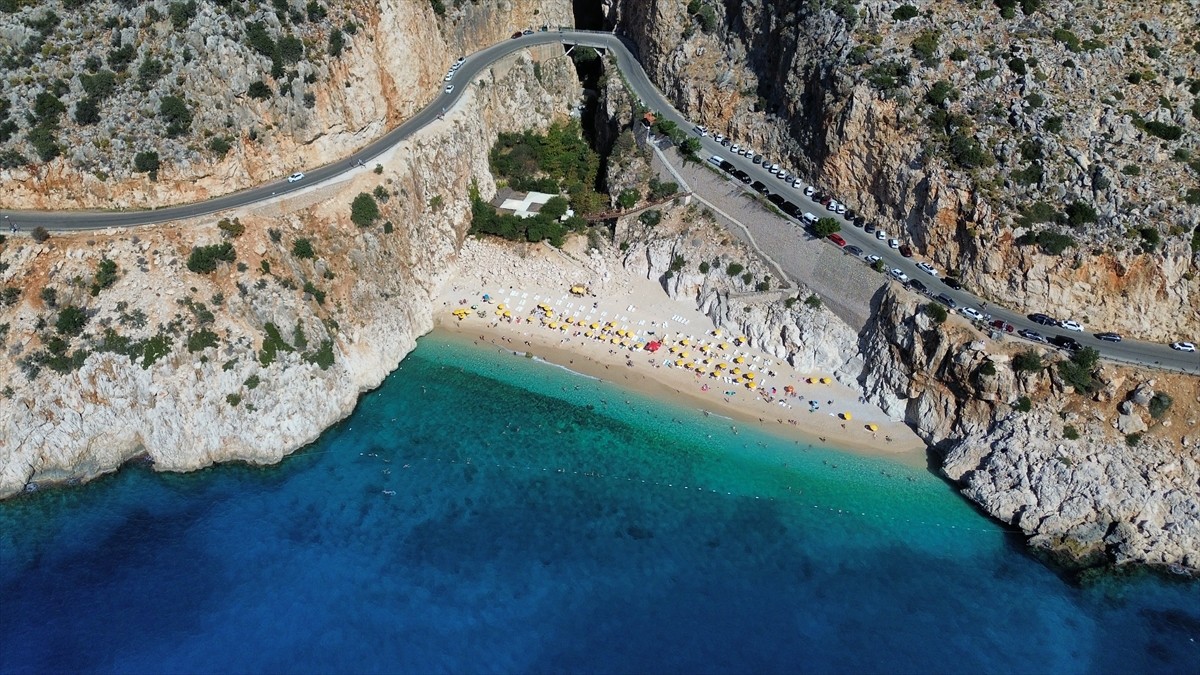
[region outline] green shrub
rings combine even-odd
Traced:
[[[656,209],[651,209],[641,213],[639,216],[639,220],[645,227],[653,227],[661,222],[662,214],[660,210]]]
[[[99,105],[97,104],[96,100],[90,97],[85,97],[76,103],[75,107],[74,118],[77,124],[84,126],[94,124],[100,121]]]
[[[313,248],[309,239],[305,238],[295,239],[292,249],[293,255],[301,259],[311,259],[315,257],[315,253]]]
[[[47,286],[42,289],[40,296],[47,307],[52,308],[56,307],[57,303],[57,292],[55,288]]]
[[[208,143],[208,149],[219,157],[223,157],[231,150],[232,146],[229,138],[224,136],[213,136]]]
[[[1080,436],[1079,431],[1073,426],[1069,425],[1064,427],[1063,436],[1068,440],[1078,440]]]
[[[306,6],[306,11],[307,17],[310,22],[315,22],[324,19],[327,15],[327,11],[325,7],[320,4],[315,0],[309,0]]]
[[[1200,205],[1200,188],[1189,188],[1186,193],[1184,200],[1188,205]]]
[[[1098,352],[1094,348],[1086,347],[1072,354],[1069,360],[1059,362],[1058,369],[1060,377],[1078,393],[1082,394],[1094,392],[1099,386],[1092,375],[1099,356]]]
[[[1077,52],[1081,51],[1080,42],[1079,38],[1071,31],[1065,28],[1056,28],[1052,35],[1054,40],[1063,44],[1065,48],[1072,52]]]
[[[922,311],[933,321],[938,324],[944,323],[948,318],[948,311],[941,304],[935,303],[928,303],[922,306]]]
[[[33,112],[36,119],[39,124],[49,126],[57,126],[60,116],[66,111],[66,107],[57,96],[50,92],[44,91],[36,95]]]
[[[1028,350],[1018,354],[1013,358],[1012,367],[1015,372],[1040,372],[1044,367],[1042,359],[1038,352],[1032,350]]]
[[[328,52],[330,56],[337,57],[340,55],[344,49],[345,43],[344,35],[340,29],[334,28],[329,35]]]
[[[930,104],[941,106],[947,101],[956,101],[959,97],[959,93],[947,80],[940,80],[934,84],[926,95],[926,99]]]
[[[1008,68],[1014,73],[1020,76],[1024,76],[1027,72],[1026,66],[1026,62],[1022,59],[1018,57],[1014,57],[1007,62]]]
[[[726,274],[731,277],[739,276],[744,270],[744,266],[738,263],[730,262],[726,269]]]
[[[184,30],[197,13],[197,5],[195,0],[189,0],[186,2],[171,2],[168,12],[173,28],[178,31]]]
[[[101,290],[111,287],[118,278],[118,267],[115,262],[106,258],[102,258],[98,265],[91,288],[91,296],[97,296]]]
[[[1032,400],[1027,396],[1020,396],[1013,407],[1016,410],[1023,413],[1029,413],[1032,409]]]
[[[158,153],[154,151],[144,151],[136,154],[134,160],[134,167],[139,172],[150,174],[151,180],[156,180],[158,171],[160,167],[160,159]]]
[[[260,364],[265,367],[269,366],[276,358],[279,351],[290,352],[294,351],[292,346],[282,339],[281,335],[278,328],[275,324],[269,322],[264,325],[264,329],[266,333],[259,355]]]
[[[319,289],[310,281],[306,280],[303,288],[304,292],[312,295],[319,305],[323,305],[325,301],[326,296],[325,292]]]
[[[1128,164],[1121,168],[1121,171],[1123,174],[1131,176],[1136,176],[1140,175],[1141,171],[1140,166],[1136,164]]]
[[[193,118],[193,114],[183,99],[176,96],[165,96],[160,101],[160,114],[166,123],[168,136],[177,137],[187,132],[190,128]]]
[[[984,81],[993,77],[996,76],[997,72],[995,69],[982,69],[984,70],[977,71],[975,77],[976,81]]]
[[[967,169],[988,167],[994,164],[994,159],[975,138],[960,130],[956,130],[950,138],[949,150],[953,159],[960,167]]]
[[[239,219],[235,218],[231,220],[227,218],[223,218],[217,224],[219,229],[226,234],[233,238],[239,237],[245,230],[245,226],[241,224]]]
[[[110,68],[117,72],[123,72],[127,70],[128,66],[136,56],[136,47],[132,44],[128,44],[114,47],[107,55],[107,62]]]
[[[1144,127],[1147,132],[1159,138],[1170,141],[1178,140],[1182,136],[1183,128],[1174,125],[1153,121],[1144,122]]]
[[[631,209],[636,205],[640,196],[638,189],[629,188],[622,191],[619,195],[617,201],[619,206],[624,209]]]
[[[305,355],[305,361],[317,365],[322,370],[326,370],[334,363],[333,342],[330,340],[325,340],[316,351]]]
[[[195,353],[210,347],[216,347],[218,343],[218,336],[204,327],[189,334],[187,342],[187,348],[190,353]]]
[[[33,145],[40,159],[45,162],[50,161],[57,157],[61,154],[61,147],[57,144],[55,132],[52,128],[42,125],[31,128],[27,133],[26,138]]]
[[[710,271],[711,267],[709,263],[703,260],[698,266],[699,272],[702,274],[706,274]]]
[[[1036,93],[1031,93],[1025,97],[1025,100],[1031,109],[1036,109],[1042,107],[1045,103],[1044,97]]]
[[[148,91],[162,76],[164,72],[164,66],[162,61],[154,58],[147,54],[143,59],[139,66],[138,73],[138,84],[137,86],[140,91]]]
[[[1141,441],[1142,437],[1142,433],[1132,433],[1127,435],[1126,435],[1125,439],[1128,446],[1131,447],[1136,447]]]
[[[997,372],[994,362],[989,359],[984,359],[977,369],[977,373],[982,376],[988,377],[995,376]]]
[[[936,30],[929,30],[921,33],[915,38],[911,46],[912,50],[917,57],[923,59],[928,59],[933,57],[938,49],[941,32]]]
[[[1067,224],[1073,227],[1078,227],[1088,223],[1095,223],[1097,219],[1097,213],[1094,207],[1089,204],[1080,201],[1076,201],[1066,207],[1065,216]]]
[[[813,309],[819,309],[822,304],[820,297],[814,293],[808,296],[805,300],[805,305]]]
[[[1151,399],[1149,403],[1149,411],[1152,418],[1159,419],[1165,415],[1170,408],[1173,402],[1171,396],[1164,392],[1157,392]]]
[[[288,34],[281,38],[277,43],[278,57],[286,64],[296,64],[304,58],[304,46],[302,41],[294,35]]]
[[[73,305],[67,305],[60,310],[55,325],[56,330],[59,334],[71,337],[80,335],[88,320],[88,316],[84,310]]]
[[[955,47],[949,55],[950,60],[956,62],[966,61],[970,54],[964,49],[960,47]]]
[[[230,242],[225,242],[218,244],[192,248],[187,264],[188,269],[194,273],[205,274],[215,271],[220,262],[233,262],[236,257],[236,251]]]
[[[273,93],[269,86],[264,81],[260,80],[252,83],[247,90],[247,94],[252,98],[259,100],[265,100],[272,97]]]
[[[712,6],[699,0],[690,0],[687,8],[689,14],[695,17],[699,23],[702,31],[706,33],[711,33],[716,29],[717,19],[716,13]]]
[[[352,202],[351,207],[351,221],[362,227],[366,227],[372,224],[379,218],[380,214],[376,201],[369,193],[359,193]]]
[[[903,21],[917,17],[920,14],[915,6],[909,4],[905,4],[894,10],[891,15],[894,20]]]

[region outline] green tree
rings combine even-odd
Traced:
[[[1015,372],[1038,372],[1042,370],[1044,366],[1041,356],[1038,352],[1032,350],[1028,350],[1017,354],[1013,359],[1012,366]]]
[[[1073,201],[1065,210],[1065,217],[1067,224],[1073,227],[1079,227],[1085,224],[1097,222],[1097,213],[1094,207],[1084,202],[1078,201]]]
[[[817,220],[812,227],[814,234],[820,237],[826,237],[832,234],[839,232],[841,229],[840,223],[835,219],[830,217],[825,217]]]
[[[43,125],[39,125],[34,127],[27,132],[26,138],[34,147],[42,161],[47,162],[52,160],[61,154],[61,148],[57,142],[55,132],[53,128]]]
[[[139,172],[146,173],[150,175],[151,180],[157,180],[157,173],[160,167],[160,159],[157,151],[144,151],[136,154],[134,160],[135,169]]]
[[[160,101],[160,113],[167,125],[167,134],[171,137],[176,137],[184,134],[189,130],[193,119],[193,114],[183,99],[176,96],[165,96]]]
[[[917,17],[919,13],[916,7],[909,4],[904,4],[892,11],[892,18],[897,21],[905,21]]]
[[[119,275],[118,265],[113,261],[106,258],[102,258],[97,268],[91,288],[91,295],[96,296],[104,289],[111,287],[115,282]]]
[[[941,304],[935,303],[928,303],[923,306],[923,312],[933,321],[938,324],[944,323],[948,317],[948,312]]]
[[[186,2],[172,2],[169,7],[169,14],[173,28],[177,31],[183,31],[197,14],[197,5],[195,0],[189,0]]]
[[[627,210],[632,208],[637,204],[640,195],[638,190],[631,188],[629,188],[622,191],[619,195],[617,201],[620,207]]]
[[[340,29],[335,28],[331,32],[329,36],[328,52],[331,56],[336,57],[340,56],[345,46],[345,37]]]
[[[260,80],[252,83],[247,90],[247,94],[252,98],[259,100],[265,100],[271,98],[273,93],[268,85],[264,81]]]
[[[292,249],[293,255],[301,259],[311,259],[315,257],[315,253],[310,240],[306,238],[295,239]]]
[[[67,305],[60,310],[55,324],[56,331],[60,334],[71,337],[80,335],[88,320],[88,316],[84,310],[73,305]]]
[[[59,121],[59,117],[66,111],[66,107],[56,95],[50,92],[44,91],[36,96],[33,110],[35,118],[39,124],[47,126],[56,126]]]
[[[912,50],[917,57],[923,59],[929,59],[934,56],[938,48],[940,40],[941,31],[933,30],[928,30],[921,33],[915,38],[912,44]]]
[[[236,251],[230,242],[224,242],[214,245],[195,247],[191,251],[187,264],[188,269],[194,273],[205,274],[215,271],[220,262],[233,262],[236,257]]]
[[[95,99],[89,97],[85,97],[77,102],[75,106],[74,118],[77,124],[84,126],[94,124],[100,121],[99,107]]]
[[[359,193],[352,202],[351,207],[351,221],[362,227],[366,227],[372,224],[379,218],[380,214],[378,206],[374,198],[369,193]]]

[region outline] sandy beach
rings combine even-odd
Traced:
[[[586,259],[539,245],[521,256],[511,244],[468,239],[463,250],[459,275],[445,283],[435,309],[436,329],[522,354],[528,352],[551,363],[657,398],[668,397],[678,404],[731,418],[735,428],[744,425],[791,439],[863,453],[924,462],[925,445],[906,425],[889,419],[880,409],[859,400],[858,393],[834,380],[831,373],[797,372],[791,365],[758,350],[741,336],[724,334],[695,308],[670,298],[658,284],[618,270],[609,271],[602,260]],[[656,351],[646,349],[653,341],[660,344]]]

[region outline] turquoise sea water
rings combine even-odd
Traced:
[[[225,466],[189,475],[159,475],[137,465],[82,487],[50,490],[0,504],[0,671],[9,672],[729,672],[1200,672],[1200,586],[1143,576],[1075,587],[1023,553],[1022,541],[977,513],[948,486],[925,470],[801,445],[746,431],[733,435],[726,421],[642,399],[557,367],[429,337],[378,390],[364,397],[355,415],[276,468]]]

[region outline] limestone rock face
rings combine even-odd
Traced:
[[[1200,333],[1200,250],[1192,244],[1200,218],[1200,200],[1187,198],[1200,164],[1191,136],[1200,128],[1200,120],[1187,110],[1196,95],[1184,87],[1200,63],[1191,38],[1177,28],[1191,7],[1181,2],[1113,6],[1084,25],[1071,3],[1049,3],[1033,15],[1004,18],[995,6],[975,8],[952,2],[923,3],[919,17],[903,21],[892,18],[896,2],[797,3],[786,0],[745,0],[718,12],[710,33],[688,9],[688,0],[609,0],[607,19],[636,44],[649,76],[687,116],[779,161],[908,241],[941,269],[952,270],[984,298],[1025,313],[1042,312],[1073,318],[1090,327],[1162,342]],[[1075,245],[1055,254],[1025,243],[1041,233],[1069,233]],[[1153,54],[1144,65],[1155,78],[1132,84],[1129,50]],[[1078,216],[1067,231],[1054,223],[1074,201],[1094,208],[1097,217]],[[949,146],[977,142],[982,154],[978,165],[964,166]],[[1150,120],[1180,129],[1181,138],[1166,142],[1147,131]],[[913,44],[936,33],[931,57],[916,56]],[[1049,212],[1023,219],[1019,215],[1039,201]],[[937,82],[948,88],[945,100],[929,102]],[[1150,111],[1135,120],[1128,110]],[[935,111],[952,122],[940,125]],[[1123,102],[1108,96],[1120,89]]]
[[[992,342],[981,343],[964,325],[932,325],[912,295],[889,289],[873,322],[860,340],[865,364],[861,378],[865,397],[901,417],[943,455],[942,473],[962,486],[963,493],[995,517],[1026,532],[1032,544],[1060,562],[1073,565],[1144,563],[1198,572],[1200,568],[1200,455],[1195,446],[1155,432],[1142,416],[1141,400],[1148,403],[1154,391],[1143,381],[1124,402],[1079,409],[1084,398],[1069,391],[1046,372],[1017,374],[1008,365],[1012,347]],[[1194,378],[1162,376],[1155,383],[1190,392],[1197,386]],[[1115,386],[1127,376],[1105,371],[1100,377]],[[1014,407],[1022,396],[1031,399],[1031,409],[1024,413]],[[996,375],[982,375],[981,364],[992,360]],[[1135,446],[1126,440],[1126,434],[1142,434]]]
[[[20,282],[26,290],[12,305],[0,307],[3,347],[8,357],[0,365],[0,498],[38,482],[83,480],[114,469],[134,455],[145,455],[159,470],[186,471],[229,460],[269,464],[307,443],[352,410],[360,393],[377,386],[432,326],[431,297],[450,274],[469,225],[472,180],[486,197],[494,193],[486,159],[498,132],[544,126],[577,103],[581,94],[572,63],[559,50],[515,53],[481,75],[486,84],[466,96],[455,110],[380,158],[381,174],[365,169],[346,183],[293,197],[286,204],[261,206],[222,226],[243,232],[225,235],[215,222],[53,237],[46,243],[10,242],[4,250],[0,287]],[[231,244],[233,261],[220,263],[210,275],[188,270],[194,247]],[[381,216],[370,228],[350,223],[350,201],[361,192],[377,194]],[[79,336],[54,328],[70,306],[87,316]],[[116,263],[116,282],[90,293],[102,259]],[[55,360],[54,335],[66,336],[63,358]],[[313,256],[300,255],[299,241],[309,242]]]

